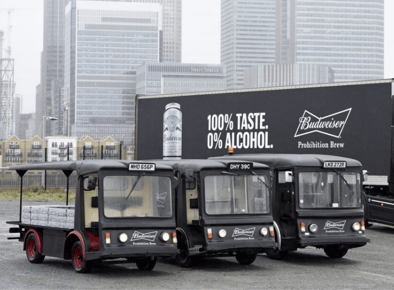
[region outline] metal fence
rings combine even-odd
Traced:
[[[67,188],[67,179],[63,172],[53,172],[46,175],[46,184],[47,188]],[[26,173],[23,177],[23,188],[27,188],[38,189],[42,187],[42,174],[32,174]],[[21,178],[17,175],[12,174],[8,178],[6,174],[6,176],[0,179],[0,189],[4,188],[8,189],[13,188],[19,188],[20,186]],[[69,188],[75,188],[77,181],[77,175],[74,171],[69,177]]]
[[[0,167],[4,167],[0,171],[0,190],[4,188],[7,189],[20,187],[20,176],[14,171],[7,170],[6,167],[12,166],[38,163],[43,162],[52,162],[78,160],[99,160],[104,159],[123,160],[128,159],[130,160],[134,158],[134,151],[131,146],[122,146],[121,143],[116,145],[108,145],[73,147],[61,146],[54,148],[45,148],[45,160],[43,157],[43,151],[41,146],[37,146],[29,148],[15,147],[15,145],[0,149],[0,156],[1,160]],[[48,171],[46,175],[46,188],[64,188],[67,186],[66,177],[62,171]],[[36,187],[41,188],[43,184],[42,181],[42,171],[28,171],[23,178],[23,188],[29,188]],[[69,176],[69,184],[70,188],[76,185],[77,180],[75,172]]]
[[[124,146],[120,145],[109,145],[89,146],[75,147],[61,146],[53,148],[54,147],[45,148],[45,161],[43,157],[43,149],[39,146],[28,148],[23,148],[18,145],[9,146],[0,150],[0,154],[3,162],[3,164],[10,163],[17,163],[22,164],[46,161],[47,162],[51,162],[71,160],[83,160],[106,159],[127,159],[127,155],[133,155],[133,150],[128,146]]]

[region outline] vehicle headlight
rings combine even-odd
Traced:
[[[169,241],[170,237],[170,234],[166,232],[164,232],[160,235],[160,239],[164,242],[165,242]]]
[[[222,229],[218,232],[219,236],[219,237],[223,238],[226,237],[227,233],[225,229]]]
[[[311,224],[309,227],[309,231],[313,233],[316,233],[318,230],[318,226],[315,224]]]
[[[353,231],[360,231],[361,227],[361,226],[359,222],[356,222],[352,224],[352,227]]]
[[[268,233],[268,229],[264,227],[264,229],[263,227],[260,231],[260,233],[262,236],[266,236]]]
[[[120,233],[118,236],[118,240],[122,243],[123,243],[127,242],[128,238],[128,237],[126,233]]]

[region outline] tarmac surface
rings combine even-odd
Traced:
[[[372,242],[363,247],[349,250],[346,256],[340,259],[332,259],[327,257],[322,250],[311,248],[302,249],[291,253],[282,261],[271,260],[263,254],[258,256],[255,262],[251,265],[245,266],[238,264],[235,258],[212,258],[203,260],[197,265],[192,268],[183,269],[177,266],[174,258],[160,259],[152,271],[139,271],[135,264],[113,264],[104,262],[93,267],[89,274],[79,274],[74,271],[70,261],[50,257],[46,257],[42,264],[32,264],[27,261],[25,253],[22,249],[22,243],[15,240],[7,240],[7,237],[16,235],[7,233],[10,226],[6,221],[19,219],[19,201],[0,201],[0,289],[182,289],[393,289],[394,281],[393,269],[394,265],[394,228],[377,224],[367,230],[367,236]],[[24,205],[32,205],[55,204],[46,202],[24,202]]]

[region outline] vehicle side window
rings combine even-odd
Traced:
[[[199,220],[198,198],[199,194],[198,193],[198,186],[195,186],[194,189],[188,190],[186,190],[186,198],[187,218],[187,224],[192,224],[193,219],[194,220]]]
[[[90,228],[92,227],[92,223],[95,223],[99,221],[99,217],[98,208],[96,207],[92,207],[92,197],[97,197],[98,195],[98,190],[99,188],[96,183],[96,187],[94,190],[84,191],[84,199],[85,219],[85,226],[86,228]]]

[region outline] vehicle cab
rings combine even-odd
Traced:
[[[22,212],[27,213],[26,207],[22,207],[22,197],[20,221],[8,223],[20,226],[9,230],[12,232],[20,232],[19,240],[23,241],[28,260],[33,263],[40,263],[46,255],[72,260],[72,264],[77,272],[85,272],[89,270],[90,262],[121,258],[125,258],[130,262],[135,262],[140,270],[151,270],[155,267],[157,257],[175,256],[177,250],[174,189],[177,184],[172,167],[158,162],[134,161],[130,163],[125,161],[102,161],[62,162],[18,166],[10,168],[17,171],[21,177],[21,185],[25,171],[41,169],[52,170],[57,169],[69,174],[76,170],[77,176],[76,197],[75,206],[68,206],[64,208],[67,212],[65,222],[62,222],[62,207],[54,208],[52,212],[58,212],[57,217],[51,216],[51,206],[48,210],[39,208],[42,213],[47,213],[47,219],[45,223],[45,214],[39,216],[41,221],[36,224],[30,212],[30,220],[21,220]],[[72,217],[68,218],[68,213],[72,213]]]
[[[274,247],[275,243],[270,194],[270,172],[268,166],[252,162],[217,160],[176,160],[167,161],[174,169],[179,181],[179,185],[176,192],[178,252],[176,258],[179,265],[185,267],[189,267],[197,257],[212,256],[235,256],[240,264],[249,264],[253,263],[258,253]]]
[[[273,213],[276,232],[277,248],[266,252],[269,257],[275,259],[281,259],[290,251],[311,246],[324,249],[325,253],[332,258],[339,258],[344,256],[350,248],[360,247],[365,245],[369,241],[366,237],[362,199],[362,187],[363,175],[361,163],[353,159],[326,155],[260,154],[237,154],[225,157],[228,159],[240,159],[263,163],[269,165],[274,175],[273,182]]]

